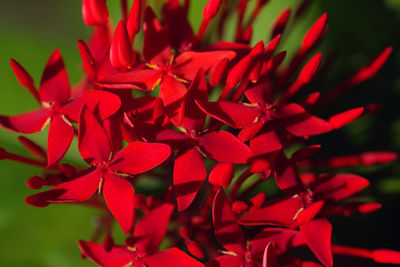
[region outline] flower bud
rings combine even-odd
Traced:
[[[108,22],[108,17],[109,17],[107,8],[105,0],[83,0],[82,5],[82,13],[83,19],[86,25],[91,26],[99,25],[100,24],[104,24]]]

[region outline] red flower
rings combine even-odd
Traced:
[[[50,124],[48,136],[47,161],[48,168],[54,166],[66,153],[71,143],[74,136],[74,129],[70,121],[77,121],[77,115],[84,102],[91,108],[98,106],[100,118],[105,118],[116,112],[120,106],[120,101],[118,97],[110,93],[100,91],[90,92],[76,99],[71,99],[71,90],[66,70],[60,52],[56,49],[47,62],[42,78],[38,93],[35,87],[32,79],[28,73],[20,64],[11,59],[11,65],[17,77],[21,84],[30,91],[42,107],[41,109],[15,116],[0,116],[0,125],[12,131],[31,134],[40,131],[48,124]]]
[[[174,207],[170,204],[162,204],[162,205],[150,211],[136,224],[133,236],[126,247],[118,246],[113,246],[110,252],[106,251],[103,245],[91,242],[79,241],[79,245],[83,254],[99,265],[106,267],[138,266],[142,267],[146,266],[150,267],[177,266],[203,266],[203,265],[182,251],[176,248],[171,248],[160,251],[157,250],[166,233],[169,220]]]
[[[128,72],[119,73],[105,78],[97,84],[107,88],[123,88],[130,89],[151,90],[160,85],[160,96],[166,109],[166,113],[176,125],[180,125],[180,119],[181,115],[180,104],[187,90],[186,85],[189,81],[193,80],[197,72],[202,69],[207,73],[212,73],[216,67],[218,63],[225,59],[231,59],[235,57],[235,53],[231,51],[196,52],[190,51],[184,52],[177,56],[171,54],[171,46],[169,45],[167,36],[151,9],[147,8],[145,12],[144,23],[144,43],[143,54],[148,68],[138,68]]]
[[[79,202],[84,201],[91,197],[97,190],[103,193],[108,207],[119,223],[125,234],[131,230],[134,216],[134,188],[125,177],[145,172],[155,167],[163,162],[170,154],[170,148],[166,145],[153,143],[133,142],[114,155],[112,153],[110,142],[103,128],[88,108],[84,106],[80,114],[79,125],[79,150],[83,158],[92,165],[92,168],[81,174],[73,180],[62,184],[48,191],[27,197],[26,202],[35,206],[45,206],[52,202]]]

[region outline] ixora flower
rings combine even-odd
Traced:
[[[77,116],[82,105],[86,103],[89,106],[101,110],[100,114],[103,119],[110,116],[118,110],[120,106],[120,101],[118,97],[110,93],[103,91],[97,91],[89,92],[77,97],[71,97],[71,89],[66,70],[59,50],[55,50],[50,57],[46,65],[38,92],[36,89],[33,80],[27,71],[15,60],[11,60],[10,62],[15,74],[21,85],[28,89],[41,106],[41,109],[15,116],[0,116],[0,125],[7,129],[17,132],[30,134],[40,131],[50,123],[48,138],[47,161],[48,167],[52,167],[60,161],[67,151],[74,137],[74,129],[71,122],[77,122]]]
[[[176,248],[171,248],[159,251],[157,250],[165,236],[170,217],[175,207],[171,204],[163,204],[158,207],[148,212],[135,226],[134,234],[131,239],[126,242],[126,246],[114,246],[110,251],[106,251],[103,245],[91,242],[79,241],[79,245],[83,254],[101,266],[147,266],[151,267],[164,266],[203,266],[202,264],[182,251]]]
[[[103,193],[108,207],[119,223],[124,232],[130,232],[134,218],[134,189],[126,178],[133,175],[145,172],[155,167],[163,162],[170,154],[170,149],[167,145],[151,143],[133,142],[114,155],[112,154],[111,145],[106,133],[95,117],[86,106],[83,106],[80,116],[79,123],[80,125],[79,130],[78,145],[80,153],[85,160],[93,166],[86,172],[79,174],[74,180],[61,184],[51,190],[27,197],[26,202],[35,206],[44,206],[52,202],[74,202],[85,201],[97,191]]]
[[[352,87],[372,78],[383,66],[393,50],[388,47],[344,82],[325,92],[315,91],[316,79],[327,66],[321,53],[313,52],[328,29],[328,14],[321,15],[306,32],[294,57],[285,63],[286,51],[278,51],[289,22],[298,20],[309,1],[302,0],[297,10],[285,9],[273,24],[271,38],[266,44],[262,40],[250,45],[253,36],[252,24],[269,0],[246,1],[210,0],[205,5],[200,29],[196,34],[187,19],[191,1],[167,0],[158,2],[163,8],[155,11],[145,0],[134,0],[130,11],[125,0],[121,0],[122,17],[114,28],[105,0],[82,0],[83,21],[94,31],[88,41],[78,40],[78,47],[84,71],[82,82],[71,87],[60,52],[56,49],[48,60],[38,90],[28,72],[16,60],[11,60],[11,66],[20,84],[31,92],[42,108],[21,115],[0,117],[0,125],[8,130],[25,134],[36,133],[50,123],[46,150],[26,137],[19,137],[19,141],[35,158],[22,156],[0,148],[0,158],[40,167],[43,174],[29,178],[26,185],[33,189],[47,188],[26,198],[26,203],[38,207],[59,203],[74,203],[100,209],[101,219],[91,240],[77,242],[84,257],[101,266],[111,267],[136,266],[142,267],[193,266],[228,267],[333,266],[337,254],[366,258],[381,263],[400,263],[400,252],[383,249],[370,250],[335,244],[335,227],[329,220],[334,216],[349,216],[368,213],[380,208],[381,204],[357,198],[370,183],[366,178],[353,174],[337,172],[339,168],[388,163],[396,159],[398,154],[388,151],[368,151],[360,154],[320,158],[316,154],[325,144],[312,144],[313,137],[337,130],[371,111],[363,107],[351,107],[327,117],[317,115],[317,108],[330,102]],[[76,134],[80,155],[91,167],[61,163]],[[238,16],[232,42],[224,41],[226,23],[231,16]],[[115,243],[112,224],[116,221],[125,235],[125,242]],[[276,185],[274,190],[260,183],[268,179]],[[143,32],[143,47],[136,41]],[[211,26],[217,26],[218,31],[211,33]]]

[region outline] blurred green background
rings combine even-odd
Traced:
[[[400,0],[352,0],[320,1],[314,0],[300,21],[291,27],[281,48],[294,52],[307,28],[324,12],[328,13],[329,30],[323,43],[316,50],[324,53],[324,59],[331,53],[335,53],[335,63],[317,90],[324,90],[348,77],[367,61],[389,45],[394,46],[394,52],[385,66],[374,79],[358,86],[330,105],[317,112],[327,116],[348,109],[372,103],[382,103],[382,108],[378,113],[367,116],[336,132],[309,141],[324,144],[321,156],[346,155],[371,150],[381,150],[400,151],[400,116],[399,112],[400,88],[400,45]],[[58,48],[62,51],[71,82],[76,84],[81,76],[80,59],[77,47],[77,40],[87,38],[90,32],[81,19],[81,0],[36,0],[1,0],[0,17],[0,83],[0,114],[7,115],[19,114],[37,108],[37,104],[30,95],[16,80],[9,64],[9,59],[14,58],[27,69],[38,84],[45,62],[53,49]],[[89,209],[72,205],[54,205],[44,208],[35,208],[24,204],[24,197],[35,192],[25,187],[25,179],[40,174],[40,170],[8,161],[0,161],[0,266],[43,266],[47,267],[94,266],[88,261],[82,261],[77,246],[77,239],[90,239],[97,213]],[[397,214],[400,209],[400,164],[396,162],[376,167],[344,170],[363,175],[371,180],[371,187],[366,191],[369,197],[385,205],[381,210],[369,215],[352,218],[340,218],[333,220],[335,242],[369,248],[386,248],[400,250],[400,233]],[[271,0],[255,23],[253,43],[260,39],[267,40],[270,24],[285,7],[298,5],[299,0]],[[16,139],[18,135],[0,129],[0,146],[12,152],[29,156]],[[201,20],[202,8],[207,0],[192,0],[191,19],[196,30]],[[119,0],[108,0],[109,10],[114,21],[119,17]],[[45,145],[46,132],[31,136]],[[76,149],[68,153],[69,159],[77,160]],[[229,24],[234,25],[234,17]],[[161,0],[153,0],[154,4]]]

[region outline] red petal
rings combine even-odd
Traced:
[[[55,165],[60,161],[67,151],[73,139],[74,135],[74,130],[70,122],[66,121],[65,117],[59,115],[54,117],[53,117],[49,128],[47,144],[47,166],[50,167]]]
[[[131,262],[135,262],[135,254],[123,247],[113,246],[110,252],[106,251],[103,244],[92,243],[92,242],[79,241],[78,244],[83,254],[97,264],[102,266],[113,267],[120,267],[125,266]]]
[[[186,7],[180,4],[179,0],[168,0],[163,10],[164,20],[163,19],[165,30],[167,34],[169,42],[173,48],[177,51],[184,51],[192,48],[192,41],[194,41],[194,37],[192,29],[190,24],[188,20],[187,11]]]
[[[129,144],[114,156],[111,165],[110,163],[110,168],[115,171],[121,172],[134,175],[145,172],[159,165],[163,162],[170,156],[171,150],[169,146],[164,144],[156,143],[133,142]]]
[[[160,65],[164,65],[170,60],[171,54],[171,49],[168,44],[167,37],[155,15],[153,11],[150,7],[147,7],[145,11],[143,26],[144,36],[143,54],[146,61],[155,64]]]
[[[85,92],[84,97],[84,102],[89,108],[97,116],[101,119],[105,119],[116,113],[119,109],[121,105],[121,99],[116,95],[106,91],[92,91],[94,90]]]
[[[171,214],[173,213],[174,207],[172,204],[163,204],[153,209],[143,216],[140,220],[135,226],[134,232],[134,236],[135,240],[139,240],[135,244],[135,246],[145,253],[150,254],[158,250],[161,243],[165,237]]]
[[[194,130],[198,132],[203,130],[204,124],[206,118],[206,114],[196,105],[195,100],[207,101],[208,97],[207,86],[207,81],[204,73],[201,69],[197,74],[195,78],[190,85],[190,86],[184,99],[184,115],[182,123],[182,127],[189,131]]]
[[[310,94],[303,100],[305,101],[303,101],[305,105],[311,106],[315,104],[316,104],[319,99],[320,95],[320,92],[314,92]]]
[[[112,93],[105,91],[95,90],[86,91],[82,96],[81,96],[68,103],[61,108],[61,112],[73,121],[78,121],[79,114],[84,104],[91,110],[94,115],[102,120],[107,118],[116,113],[119,109],[121,105],[121,101],[119,97]]]
[[[183,109],[182,101],[187,91],[187,89],[185,85],[170,76],[164,76],[160,85],[160,91],[159,96],[163,101],[164,106],[166,111],[166,113],[173,123],[177,126],[181,124],[183,117],[184,110]]]
[[[96,62],[89,48],[86,43],[82,40],[78,40],[78,47],[79,51],[82,61],[83,67],[86,73],[89,77],[95,77],[97,73],[97,69]]]
[[[365,152],[360,155],[361,157],[361,163],[368,166],[371,165],[386,163],[391,162],[397,159],[398,155],[396,153],[387,151],[375,151],[373,152]]]
[[[232,50],[237,52],[241,55],[247,54],[250,50],[250,49],[249,45],[241,43],[235,42],[234,42],[221,41],[217,42],[212,45],[207,46],[207,50]]]
[[[263,41],[260,41],[253,47],[249,54],[242,58],[231,70],[228,75],[226,82],[227,87],[232,88],[233,88],[241,81],[247,76],[263,54],[264,52],[264,46],[262,42]]]
[[[114,68],[118,68],[123,70],[130,69],[134,62],[133,52],[126,27],[124,21],[120,20],[115,30],[111,45],[110,52],[110,59],[111,63]]]
[[[180,150],[177,156],[175,161],[173,177],[174,181],[174,187],[179,211],[185,210],[193,201],[196,195],[207,175],[206,169],[202,158],[199,152],[194,148]]]
[[[92,112],[84,105],[80,113],[79,124],[78,145],[79,151],[84,160],[92,164],[107,162],[109,159],[111,152],[111,145],[109,140],[105,131],[101,125],[94,116]]]
[[[276,114],[279,119],[279,124],[285,128],[288,132],[296,136],[306,137],[311,135],[315,135],[327,132],[332,129],[331,125],[327,122],[317,117],[313,116],[308,113],[300,106],[296,104],[292,103],[284,106],[277,110]]]
[[[146,256],[144,259],[145,264],[149,266],[160,267],[173,267],[182,266],[201,267],[204,265],[202,264],[182,251],[176,248],[168,248],[170,249],[163,250],[149,256]]]
[[[387,60],[392,52],[392,47],[387,47],[386,49],[382,51],[379,55],[369,62],[354,75],[351,79],[351,83],[354,84],[360,83],[375,76],[378,71],[380,70]]]
[[[275,246],[276,253],[280,254],[288,252],[291,249],[303,245],[304,241],[302,236],[300,232],[294,230],[279,228],[265,228],[260,232],[255,235],[250,242],[250,246],[252,254],[256,257],[260,255],[263,251],[265,247],[268,243],[273,242]]]
[[[294,198],[286,198],[267,203],[267,205],[263,208],[251,210],[247,214],[240,218],[239,222],[244,225],[279,225],[286,226],[290,224],[293,220],[296,214],[302,207],[301,200]]]
[[[212,170],[209,175],[208,181],[212,184],[223,187],[226,189],[228,187],[232,180],[234,176],[234,165],[230,163],[217,163]]]
[[[202,247],[198,242],[190,240],[191,239],[186,239],[185,242],[186,247],[190,254],[194,256],[199,259],[201,259],[205,258],[205,253]]]
[[[281,149],[282,147],[280,140],[278,136],[274,130],[270,130],[258,135],[252,139],[250,141],[250,148],[252,156],[262,156]]]
[[[55,50],[50,57],[46,64],[42,77],[39,89],[39,92],[41,100],[47,102],[53,102],[60,105],[66,102],[70,98],[71,90],[68,75],[66,71],[62,56],[59,50]]]
[[[338,216],[338,215],[347,217],[359,214],[364,214],[373,212],[381,208],[383,206],[380,204],[375,202],[361,203],[353,202],[351,203],[347,203],[343,205],[336,205],[328,209],[324,210],[323,215],[326,216],[332,216],[330,215]]]
[[[161,101],[158,97],[150,96],[145,96],[143,97],[135,98],[128,101],[127,106],[125,109],[131,111],[135,114],[135,118],[136,118],[143,121],[144,122],[153,122],[153,115],[155,107],[157,101]]]
[[[204,19],[208,21],[215,17],[217,14],[220,7],[222,3],[222,0],[209,0],[203,10],[203,15]]]
[[[225,255],[221,256],[219,256],[214,258],[207,262],[205,266],[208,267],[241,267],[242,265],[242,260],[241,256]]]
[[[319,66],[321,62],[322,57],[322,53],[317,53],[311,58],[303,68],[300,73],[298,79],[298,80],[304,84],[309,83],[314,76],[317,71]]]
[[[269,57],[272,55],[273,51],[279,43],[280,39],[280,36],[278,36],[272,40],[271,41],[271,42],[266,45],[266,49],[268,49],[268,51],[264,51],[264,48],[261,48],[264,42],[260,42],[251,50],[250,55],[252,56],[254,63],[250,71],[248,78],[252,83],[257,83],[262,73],[262,69],[267,55]],[[258,48],[257,45],[260,44],[260,48]]]
[[[232,208],[232,212],[237,215],[242,214],[246,211],[247,211],[249,207],[247,203],[243,201],[237,200],[233,202],[231,208]]]
[[[122,116],[118,116],[122,114],[116,114],[113,116],[108,118],[103,121],[102,125],[106,133],[109,138],[112,149],[112,153],[113,155],[117,153],[123,146],[122,126],[123,120]]]
[[[250,125],[254,123],[257,117],[261,115],[260,107],[255,106],[251,106],[244,104],[232,102],[225,101],[211,102],[199,101],[195,101],[201,110],[212,117],[221,121],[235,128],[242,128]]]
[[[263,128],[264,124],[264,122],[260,121],[256,123],[255,123],[244,128],[239,132],[238,137],[240,141],[245,142],[246,142],[252,138]]]
[[[324,201],[321,201],[321,200],[311,204],[312,205],[308,207],[299,213],[295,221],[292,225],[291,228],[294,228],[298,226],[299,225],[305,224],[312,220],[321,210],[323,207],[324,203]]]
[[[321,147],[321,145],[311,145],[309,146],[298,150],[293,153],[291,158],[293,161],[300,162],[308,159],[312,156],[317,152],[318,152]]]
[[[265,47],[264,51],[265,55],[265,59],[263,60],[268,60],[271,56],[279,44],[281,39],[281,35],[279,34],[273,38]]]
[[[222,131],[216,131],[207,133],[200,137],[199,136],[200,145],[204,150],[210,158],[220,162],[239,163],[246,163],[250,155],[250,150],[247,145],[238,140],[235,136],[228,132]]]
[[[205,74],[212,74],[220,62],[225,59],[232,60],[236,55],[236,53],[232,51],[226,51],[220,50],[222,51],[200,52],[188,51],[181,54],[176,58],[173,66],[173,70],[179,76],[189,80],[193,80],[196,74],[200,69],[204,70]]]
[[[301,267],[322,267],[323,265],[313,262],[309,261],[303,261]],[[305,2],[310,2],[308,1],[307,1]]]
[[[379,250],[374,250],[372,253],[373,260],[379,263],[399,264],[400,264],[400,252],[398,251],[389,250],[383,249],[377,249]]]
[[[266,75],[271,75],[281,64],[285,58],[286,56],[286,51],[281,51],[283,52],[278,53],[268,60],[264,66],[264,68],[263,73]]]
[[[100,24],[104,24],[107,23],[108,19],[108,12],[105,0],[83,0],[82,5],[82,13],[83,19],[87,26],[92,26]]]
[[[109,24],[105,25],[101,26],[103,27],[94,27],[92,35],[90,36],[90,40],[88,41],[88,45],[93,56],[96,62],[103,62],[104,60],[108,55],[109,51],[109,47],[111,40],[112,35],[111,28]]]
[[[249,200],[251,204],[252,204],[251,209],[257,209],[261,207],[261,206],[264,202],[267,196],[265,192],[260,192]]]
[[[131,43],[133,42],[134,38],[135,35],[139,32],[141,24],[141,16],[143,3],[141,2],[144,0],[134,0],[127,19],[126,25]]]
[[[221,81],[226,72],[229,61],[230,60],[226,58],[222,60],[216,65],[214,72],[210,75],[210,86],[213,87],[217,86]]]
[[[251,157],[249,161],[251,164],[251,171],[255,173],[259,173],[271,168],[272,164],[277,152],[282,148],[281,142],[274,129],[271,129],[258,135],[250,140]]]
[[[232,251],[241,255],[245,254],[245,238],[242,230],[240,226],[237,222],[236,218],[232,211],[224,192],[221,188],[215,195],[212,213],[213,217],[215,235],[217,239],[228,251]]]
[[[326,27],[327,23],[327,15],[325,12],[310,28],[305,35],[303,39],[301,44],[301,48],[303,51],[306,50],[310,49],[322,36],[325,32]]]
[[[363,113],[364,109],[363,107],[359,107],[361,108],[356,108],[337,114],[329,118],[329,122],[332,126],[334,129],[338,129],[350,123],[359,117]]]
[[[273,37],[283,33],[284,30],[287,24],[291,13],[291,9],[290,8],[286,8],[286,9],[282,11],[276,20],[273,25],[272,31],[272,35]]]
[[[281,190],[288,191],[295,191],[303,188],[303,185],[298,174],[294,165],[288,160],[283,152],[281,152],[276,156],[275,161],[275,179],[278,186]]]
[[[42,207],[46,206],[50,203],[67,202],[81,202],[86,200],[90,198],[98,188],[102,175],[101,171],[97,170],[93,170],[71,181],[63,183],[50,190],[33,195],[29,196],[25,199],[25,202],[30,205],[38,207]]]
[[[329,267],[333,265],[332,249],[331,244],[331,239],[332,227],[330,223],[325,219],[317,219],[319,220],[314,220],[304,225],[300,226],[300,230],[307,244],[316,256],[325,266]]]
[[[43,129],[46,123],[49,118],[50,113],[48,109],[40,109],[23,114],[14,116],[0,116],[0,125],[5,128],[11,131],[29,134],[37,132]]]
[[[271,242],[266,246],[263,257],[263,267],[278,267],[280,266],[277,261],[277,255],[276,255],[274,243]]]
[[[36,100],[40,101],[40,98],[35,86],[32,78],[29,73],[25,70],[25,68],[16,61],[14,59],[10,59],[10,64],[16,77],[21,85],[27,89],[28,89],[31,94],[33,95]]]
[[[106,77],[97,83],[98,85],[106,88],[117,89],[131,89],[148,90],[152,90],[157,81],[161,78],[161,74],[159,71],[151,69],[137,69],[131,70],[133,71],[119,73]]]
[[[156,98],[154,102],[154,105],[152,117],[152,121],[157,125],[162,125],[165,118],[165,110],[161,99],[160,98]]]
[[[324,175],[319,178],[318,179],[314,186],[314,190],[317,195],[318,193],[319,199],[321,199],[336,202],[349,197],[354,194],[358,192],[369,185],[369,181],[366,179],[357,175],[351,174],[336,174],[334,175]]]
[[[155,139],[157,142],[161,142],[170,145],[172,150],[175,150],[180,148],[185,144],[191,144],[194,140],[184,133],[171,129],[164,129],[166,130],[158,131],[155,135]]]
[[[117,175],[110,173],[106,173],[104,179],[103,194],[108,208],[116,219],[121,227],[124,233],[128,233],[132,228],[134,220],[135,210],[135,206],[134,189],[130,182],[123,178]]]

